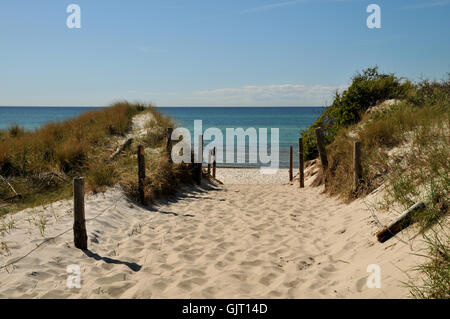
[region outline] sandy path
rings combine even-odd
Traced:
[[[38,228],[26,220],[26,216],[48,216],[46,239],[67,230],[64,234],[46,243],[24,259],[0,271],[0,297],[77,298],[315,298],[353,297],[362,298],[407,297],[408,291],[399,281],[408,279],[403,271],[418,262],[410,255],[418,249],[394,239],[386,245],[376,244],[374,234],[378,227],[362,201],[347,205],[321,194],[318,188],[299,189],[290,185],[212,185],[204,189],[194,189],[167,202],[162,202],[149,211],[127,201],[119,189],[88,197],[86,203],[87,219],[97,217],[87,222],[90,252],[83,252],[73,247],[71,201],[63,201],[35,211],[28,210],[15,215],[16,227],[3,237],[10,249],[10,256],[0,256],[0,267],[24,254],[43,241]],[[369,289],[366,285],[366,267],[372,263],[379,264],[382,270],[382,289]],[[77,263],[81,269],[82,289],[66,288],[66,266]],[[62,216],[53,217],[55,211]]]
[[[380,213],[373,215],[366,204],[376,201],[378,193],[348,205],[322,194],[320,188],[307,187],[300,190],[295,183],[289,186],[287,170],[280,170],[276,175],[262,175],[255,169],[218,169],[217,176],[225,185],[208,184],[202,188],[186,188],[182,194],[160,203],[150,209],[141,207],[127,200],[119,187],[109,189],[106,193],[86,196],[86,212],[89,250],[84,252],[73,247],[73,223],[72,200],[66,200],[33,209],[28,209],[0,220],[0,270],[0,298],[337,298],[402,298],[408,296],[408,289],[400,282],[409,280],[407,270],[422,261],[414,255],[424,246],[418,238],[407,244],[395,238],[383,245],[376,242],[374,233],[379,229],[378,218],[383,222],[396,217]],[[379,264],[382,272],[382,288],[369,289],[366,284],[368,274],[366,269],[369,264]],[[79,265],[81,273],[81,288],[67,288],[68,265]],[[134,118],[131,136],[141,136],[146,133],[145,125],[151,118],[149,113]],[[411,231],[400,234],[400,239],[405,239],[415,233]]]

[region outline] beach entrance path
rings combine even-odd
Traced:
[[[102,194],[91,195],[86,198],[86,211],[89,251],[82,251],[73,247],[71,200],[61,201],[48,206],[21,212],[13,216],[16,225],[1,237],[10,251],[0,256],[0,298],[36,297],[41,298],[331,298],[408,297],[408,290],[399,281],[408,279],[404,271],[417,262],[410,253],[417,252],[417,248],[394,239],[387,245],[377,244],[375,234],[379,226],[362,199],[348,205],[321,193],[321,188],[299,189],[297,185],[264,184],[259,185],[241,184],[211,184],[198,188],[188,188],[180,195],[159,203],[149,210],[127,200],[119,188],[113,188]],[[382,268],[382,288],[367,288],[367,266],[375,263]],[[75,274],[72,269],[79,269],[81,288],[68,288],[67,284]],[[45,221],[44,230],[39,226]]]

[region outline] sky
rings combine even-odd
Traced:
[[[377,64],[382,72],[394,73],[417,81],[423,78],[434,80],[445,79],[450,69],[450,0],[170,0],[39,0],[16,0],[0,2],[0,106],[103,106],[119,100],[148,102],[160,106],[322,106],[331,104],[335,90],[345,90],[355,72]],[[369,4],[377,4],[381,9],[381,28],[368,29],[366,22],[370,14],[365,11]],[[78,4],[81,10],[81,28],[68,28],[66,22],[70,14],[66,11],[69,4]]]

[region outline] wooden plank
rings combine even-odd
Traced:
[[[73,183],[74,209],[74,223],[73,227],[74,235],[74,243],[75,247],[83,250],[87,250],[87,235],[85,221],[85,213],[84,198],[85,194],[84,187],[84,180],[83,176],[78,178],[74,178]]]
[[[299,138],[298,140],[299,158],[299,184],[300,188],[304,188],[304,159],[303,142],[302,138]]]
[[[383,243],[391,238],[404,229],[411,225],[413,221],[412,219],[413,213],[426,207],[423,202],[418,202],[412,206],[404,212],[394,221],[388,226],[381,229],[376,235],[379,242]]]
[[[317,143],[317,147],[319,154],[319,155],[321,162],[322,170],[325,171],[327,170],[328,166],[327,154],[326,151],[324,138],[323,133],[320,127],[316,128],[315,132]]]

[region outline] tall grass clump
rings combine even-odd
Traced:
[[[140,112],[146,110],[147,106],[139,104],[131,104],[127,102],[120,102],[100,110],[88,111],[75,118],[57,123],[49,123],[41,128],[33,131],[27,131],[15,125],[0,134],[0,174],[11,182],[23,198],[9,204],[15,204],[18,208],[22,208],[59,199],[70,193],[70,184],[71,178],[77,175],[86,175],[94,188],[111,185],[115,175],[112,169],[106,165],[94,165],[91,163],[104,163],[111,153],[111,138],[118,136],[124,136],[131,128],[132,118]],[[0,204],[10,197],[8,192],[3,190],[4,186],[0,180]]]
[[[423,255],[426,259],[425,263],[414,268],[422,274],[421,279],[421,284],[410,284],[410,292],[413,297],[419,299],[450,299],[450,237],[447,227],[446,231],[440,233],[434,232],[430,235],[426,235],[425,239],[427,243],[427,250]]]

